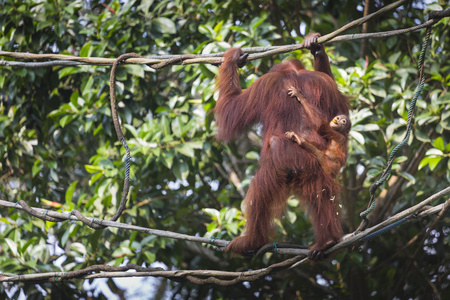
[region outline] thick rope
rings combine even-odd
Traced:
[[[431,32],[431,26],[427,26],[426,35],[423,42],[422,47],[421,53],[419,57],[418,65],[419,71],[419,84],[410,105],[407,118],[407,126],[405,136],[401,142],[393,149],[389,157],[388,163],[379,180],[372,185],[369,190],[370,194],[370,198],[368,208],[359,215],[363,218],[363,224],[362,222],[357,231],[364,230],[368,223],[367,216],[373,209],[376,203],[375,198],[375,193],[378,188],[388,179],[391,173],[392,165],[397,153],[400,149],[406,145],[410,137],[412,125],[412,121],[416,105],[417,100],[421,93],[425,83],[424,72],[424,62],[425,58],[426,50],[428,46]]]

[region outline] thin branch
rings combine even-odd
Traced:
[[[197,284],[201,284],[212,283],[224,286],[235,284],[240,282],[257,280],[278,269],[285,268],[294,268],[309,261],[305,257],[309,251],[305,249],[287,248],[281,248],[276,251],[280,254],[284,254],[297,255],[279,263],[273,264],[268,267],[246,272],[227,272],[211,270],[186,270],[168,271],[148,269],[134,265],[125,266],[123,270],[135,269],[137,272],[125,272],[113,269],[104,269],[110,266],[92,266],[82,270],[67,272],[56,272],[33,274],[20,275],[4,273],[0,275],[0,282],[17,282],[21,281],[44,282],[57,282],[61,280],[72,279],[76,278],[83,279],[102,278],[125,277],[141,277],[145,276],[160,277],[171,279],[185,279]],[[348,238],[326,251],[327,256],[344,248],[358,243],[363,237],[395,222],[418,212],[424,207],[434,201],[446,195],[450,194],[450,186],[414,206],[363,232]],[[226,246],[227,241],[219,240],[214,240],[166,231],[150,229],[106,220],[100,220],[100,224],[113,227],[138,231],[159,236],[211,244],[218,246]],[[60,220],[79,220],[70,213],[66,214],[38,208],[34,208],[44,219],[48,218]],[[440,213],[441,218],[447,210],[450,199],[445,202],[435,207],[429,208],[423,211],[417,216],[421,217],[430,214]],[[23,209],[21,205],[6,201],[0,199],[0,206],[12,208]],[[106,273],[100,273],[100,271],[109,271]],[[234,278],[229,280],[219,278]],[[92,272],[99,272],[94,274],[87,274]]]
[[[85,62],[69,61],[61,60],[57,61],[35,62],[24,62],[10,61],[0,60],[0,66],[22,67],[23,68],[39,68],[43,67],[64,66],[68,66],[85,65],[89,65],[89,63]],[[7,55],[2,55],[5,56]],[[12,57],[14,56],[9,56]]]
[[[420,211],[423,207],[440,198],[450,194],[450,187],[447,188],[433,195],[416,205],[403,211],[380,223],[355,235],[351,235],[333,247],[326,251],[325,255],[329,255],[337,251],[354,244],[366,236],[396,222],[404,218],[412,215]],[[230,242],[223,240],[213,239],[187,235],[168,231],[153,229],[96,218],[92,218],[93,222],[101,225],[106,226],[141,232],[157,236],[208,244],[216,246],[223,249]],[[62,213],[52,211],[40,208],[32,208],[34,211],[33,215],[45,220],[55,222],[59,222],[67,220],[80,221],[72,212]],[[309,250],[296,248],[278,248],[277,253],[281,254],[296,255],[307,255]],[[0,200],[0,207],[6,207],[24,210],[26,209],[19,204],[3,200]],[[422,216],[439,212],[444,206],[444,204],[428,209],[419,215]]]
[[[361,42],[360,58],[363,58],[363,60],[366,56],[368,45],[368,41],[367,39],[363,39]],[[370,10],[371,2],[370,0],[364,0],[364,5],[363,16],[367,16],[368,15]],[[369,27],[367,22],[363,24],[361,29],[362,33],[368,33],[368,29]]]
[[[92,222],[100,225],[136,231],[158,236],[182,240],[192,241],[194,242],[205,243],[220,247],[225,247],[229,242],[222,240],[216,240],[194,236],[190,236],[185,234],[181,234],[173,232],[147,228],[113,221],[96,218],[92,218]],[[42,219],[48,220],[50,217],[52,222],[69,220],[76,221],[81,221],[71,212],[61,213],[53,211],[40,208],[31,208],[40,216],[46,216]],[[4,207],[15,208],[20,210],[24,210],[26,209],[19,204],[7,201],[0,200],[0,207]]]
[[[404,4],[406,0],[402,0],[386,6],[374,13],[349,23],[341,28],[331,33],[318,38],[318,43],[326,43],[348,41],[360,39],[375,38],[383,38],[402,34],[436,24],[440,19],[450,16],[450,9],[430,13],[430,19],[423,24],[404,29],[376,33],[358,34],[353,34],[338,36],[337,35],[356,26],[358,26],[380,15],[380,14]],[[102,65],[113,65],[115,58],[85,57],[80,57],[58,54],[40,54],[0,51],[0,56],[10,57],[20,59],[47,59],[60,60],[60,62],[45,62],[46,64],[39,63],[23,63],[19,64],[8,61],[0,61],[0,65],[4,65],[26,67],[30,64],[29,67],[45,67],[59,65],[74,65],[76,61],[81,64]],[[200,63],[219,64],[223,61],[222,57],[224,53],[217,53],[213,54],[201,54],[195,55],[191,54],[158,56],[153,56],[142,58],[129,58],[126,63],[131,64],[146,64],[155,69],[166,67],[175,64],[187,65]],[[304,48],[303,43],[292,45],[244,48],[242,50],[247,53],[253,53],[248,56],[247,61],[263,58],[269,56],[291,52]]]
[[[373,13],[351,22],[337,30],[331,33],[321,37],[318,39],[318,43],[322,43],[333,40],[333,38],[340,34],[341,33],[346,31],[354,27],[359,26],[368,21],[388,11],[396,8],[408,2],[408,0],[401,0],[386,6]]]
[[[186,279],[192,282],[199,284],[213,283],[224,286],[232,285],[240,282],[257,280],[278,269],[287,267],[301,260],[302,256],[297,256],[285,260],[260,269],[243,272],[233,272],[210,270],[185,270],[165,271],[159,268],[145,268],[134,265],[130,265],[123,267],[114,267],[99,265],[90,267],[80,270],[68,272],[50,272],[44,273],[19,275],[7,273],[0,274],[0,282],[20,282],[24,281],[39,282],[56,282],[68,279],[72,279],[76,278],[81,279],[108,278],[127,277],[161,277],[178,280],[182,279]],[[125,270],[135,269],[137,272],[129,272],[117,271],[113,268]],[[112,270],[101,274],[100,271],[106,271]],[[218,278],[233,278],[229,280]],[[99,272],[94,274],[87,274],[92,272]]]

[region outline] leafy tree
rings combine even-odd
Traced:
[[[215,126],[211,112],[215,104],[214,83],[217,66],[205,64],[172,67],[156,71],[146,66],[130,65],[120,67],[117,79],[119,112],[132,155],[130,200],[120,222],[146,227],[228,240],[241,233],[244,221],[240,204],[257,165],[260,140],[257,128],[227,146],[214,140]],[[328,33],[362,16],[362,1],[166,1],[18,1],[0,0],[0,51],[48,53],[115,58],[124,53],[135,52],[146,56],[155,55],[222,52],[231,46],[246,47],[299,43],[308,31]],[[108,218],[116,211],[124,181],[124,150],[115,135],[109,105],[109,66],[78,65],[40,68],[0,67],[0,198],[10,201],[26,200],[31,206],[65,212],[78,208],[85,216]],[[261,280],[227,287],[160,280],[152,281],[160,291],[153,297],[196,298],[254,298],[281,297],[366,299],[370,296],[377,298],[449,297],[450,240],[449,217],[445,216],[432,228],[430,218],[409,223],[357,248],[342,252],[330,260],[272,274]],[[416,67],[424,30],[385,39],[368,41],[367,52],[361,57],[361,40],[327,45],[336,79],[341,90],[351,97],[353,127],[348,162],[341,176],[344,225],[347,232],[354,231],[369,197],[368,187],[379,178],[391,150],[404,137],[407,109],[417,84],[418,72]],[[79,223],[60,223],[46,222],[13,209],[0,208],[0,272],[19,274],[78,270],[94,264],[120,265],[127,263],[150,266],[156,262],[168,269],[215,269],[236,271],[259,268],[283,259],[280,255],[267,255],[250,261],[206,248],[200,251],[190,243],[112,228],[97,231]],[[426,85],[415,114],[414,133],[393,166],[393,173],[377,198],[377,206],[369,218],[375,224],[448,186],[450,181],[450,93],[449,21],[446,17],[433,27],[425,67]],[[94,292],[80,280],[38,284],[24,283],[0,285],[0,291],[16,299],[21,291],[30,298],[58,297],[85,298]],[[428,11],[448,8],[445,2],[414,1],[371,22],[371,31],[384,31],[407,27],[423,22]],[[279,221],[279,239],[305,245],[313,243],[312,229],[297,200],[291,198],[285,217]],[[273,65],[288,57],[296,57],[311,67],[311,57],[307,52],[298,52],[252,61],[241,72],[242,84],[248,86]],[[111,291],[120,296],[123,292],[112,278],[107,282]],[[379,1],[365,1],[373,12],[384,5]],[[105,298],[105,290],[97,290],[94,297]]]

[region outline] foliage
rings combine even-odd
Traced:
[[[257,166],[259,140],[257,128],[227,146],[214,140],[215,128],[211,112],[215,105],[214,82],[217,67],[210,65],[175,66],[156,72],[148,67],[130,65],[120,67],[117,79],[119,112],[133,156],[131,171],[132,185],[128,207],[119,221],[140,226],[189,234],[229,239],[241,233],[244,220],[239,205]],[[359,1],[157,1],[20,1],[2,0],[0,6],[0,49],[6,51],[65,54],[114,58],[127,51],[150,55],[221,52],[231,46],[247,47],[299,43],[306,30],[328,33],[363,15]],[[30,205],[67,213],[76,208],[87,216],[109,218],[116,210],[123,186],[125,152],[114,133],[109,105],[109,66],[83,66],[36,68],[0,67],[0,197],[9,201],[26,200]],[[449,256],[450,228],[447,216],[422,241],[430,220],[409,223],[359,248],[341,253],[330,261],[274,274],[262,280],[226,288],[194,285],[184,282],[154,281],[162,291],[154,296],[233,298],[299,297],[306,298],[405,298],[429,295],[449,297]],[[360,221],[359,214],[367,205],[368,189],[384,169],[389,152],[404,137],[407,109],[417,83],[418,74],[416,66],[424,31],[369,42],[369,51],[360,58],[361,41],[327,45],[339,89],[348,95],[353,109],[349,159],[341,177],[344,224],[347,232],[352,232]],[[158,261],[170,269],[218,269],[218,262],[184,242],[111,228],[95,231],[81,224],[45,222],[13,209],[1,208],[0,213],[0,271],[18,274],[77,270],[93,264],[118,265],[129,262],[148,265]],[[450,93],[450,49],[449,18],[435,24],[425,66],[426,85],[415,114],[414,135],[395,162],[393,175],[378,198],[378,206],[369,218],[376,223],[449,185],[450,179]],[[425,5],[423,1],[415,1],[370,23],[372,31],[384,31],[412,26],[423,21],[428,11],[446,8],[443,1]],[[90,292],[80,279],[69,283],[0,285],[0,292],[11,291],[16,298],[21,291],[31,298],[62,295],[72,298],[87,297]],[[296,199],[291,199],[285,218],[279,221],[279,239],[306,245],[313,241],[312,230]],[[304,51],[252,61],[242,71],[243,86],[249,85],[274,64],[289,56],[298,58],[311,68],[311,56]],[[214,251],[221,269],[233,271],[262,267],[283,258],[269,254],[251,261]],[[110,290],[120,295],[120,289],[113,280],[108,280]],[[98,298],[105,297],[104,291],[95,291]],[[377,10],[381,4],[377,1],[371,11]]]

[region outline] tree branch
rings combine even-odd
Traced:
[[[375,38],[383,38],[402,34],[436,24],[440,19],[450,16],[450,9],[430,13],[430,19],[426,22],[420,25],[404,29],[376,33],[358,34],[354,34],[338,36],[337,35],[354,27],[362,24],[376,17],[385,12],[393,9],[406,3],[406,0],[402,0],[386,6],[376,12],[347,24],[341,28],[329,34],[323,36],[318,39],[318,43],[326,43],[348,41],[360,39]],[[39,54],[15,52],[0,51],[0,56],[9,57],[19,59],[51,59],[55,61],[39,63],[33,62],[29,63],[23,62],[0,61],[0,66],[12,66],[36,68],[37,67],[47,67],[61,65],[67,66],[68,65],[84,64],[97,65],[112,65],[116,59],[112,58],[88,57],[81,57],[58,54]],[[145,64],[155,69],[166,67],[175,64],[187,65],[200,63],[219,64],[223,61],[222,57],[224,53],[197,55],[190,54],[178,55],[152,56],[141,58],[129,58],[126,63],[131,64]],[[248,56],[247,61],[263,58],[269,56],[291,52],[304,48],[303,43],[292,45],[244,48],[242,50],[247,53],[253,53]]]

